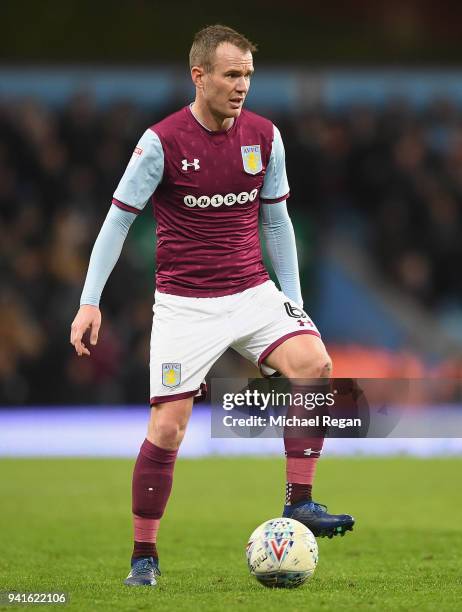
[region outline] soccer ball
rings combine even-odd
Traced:
[[[288,518],[274,518],[263,523],[251,534],[246,549],[247,560],[250,572],[264,586],[276,588],[294,588],[299,586],[312,576],[318,561],[318,547],[314,536],[310,530],[298,521]]]

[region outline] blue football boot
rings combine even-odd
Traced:
[[[153,587],[157,585],[156,577],[161,575],[158,565],[158,560],[153,557],[145,557],[141,558],[133,559],[131,570],[124,582],[125,585],[130,586],[149,586]]]
[[[338,535],[344,536],[347,531],[352,531],[355,520],[352,516],[344,514],[338,515],[327,514],[327,506],[311,501],[302,501],[295,504],[284,506],[283,517],[291,518],[300,522],[310,529],[316,537],[332,537]]]

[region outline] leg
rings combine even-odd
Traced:
[[[301,334],[289,338],[284,342],[275,348],[265,359],[265,364],[278,371],[285,377],[293,379],[304,379],[329,378],[332,371],[332,363],[328,354],[322,341],[318,336],[309,334]]]
[[[190,417],[194,398],[202,388],[202,383],[209,370],[230,344],[229,326],[223,324],[223,298],[189,298],[156,291],[150,349],[150,394],[152,409],[146,438],[141,447],[133,475],[133,502],[132,507],[135,531],[135,541],[132,559],[132,570],[125,584],[155,586],[155,572],[159,567],[156,547],[157,531],[171,491],[176,457]],[[140,573],[135,569],[140,565]]]
[[[191,396],[190,398],[161,403],[152,407],[147,436],[141,447],[134,469],[132,487],[132,506],[134,526],[134,548],[132,558],[132,568],[138,559],[144,566],[146,558],[152,559],[156,569],[158,565],[158,558],[156,546],[158,528],[172,488],[173,474],[177,453],[184,436],[191,413],[193,401]],[[144,584],[155,586],[155,577],[150,575],[151,569],[146,573],[146,568],[142,566]],[[140,584],[140,575],[127,577],[126,585]]]
[[[184,437],[187,425],[192,412],[193,398],[188,398],[168,402],[164,402],[156,405],[151,408],[151,414],[148,426],[147,439],[153,444],[161,448],[169,450],[177,451]]]
[[[286,377],[292,379],[292,393],[322,392],[326,386],[326,380],[313,390],[313,379],[321,378],[325,379],[329,378],[332,367],[331,361],[320,338],[313,335],[301,335],[290,338],[276,348],[266,359],[266,364],[277,370]],[[322,451],[325,430],[321,427],[316,427],[307,432],[305,428],[301,430],[295,430],[287,428],[284,432],[284,441],[287,460],[286,467],[286,504],[294,504],[300,501],[310,501],[313,482],[317,462]],[[288,416],[306,417],[306,410],[300,406],[289,406]],[[310,416],[316,416],[317,410],[310,412]]]
[[[234,325],[237,332],[233,348],[258,365],[278,371],[290,380],[298,392],[323,392],[323,386],[327,393],[332,366],[331,362],[315,324],[303,310],[275,287],[271,281],[252,290],[242,302],[242,308],[235,314]],[[322,449],[324,434],[323,428],[290,432],[288,427],[283,431],[287,458],[287,486],[288,502],[284,509],[284,516],[292,516],[310,528],[315,535],[334,535],[352,527],[354,520],[350,515],[328,515],[325,508],[311,500],[311,490],[316,463]],[[293,401],[289,409],[289,414],[307,416],[307,412]]]
[[[309,527],[315,535],[327,535],[331,537],[338,534],[344,535],[345,531],[352,528],[355,519],[348,515],[329,515],[324,507],[312,502],[311,495],[316,465],[323,448],[325,428],[321,426],[296,430],[287,428],[284,432],[284,441],[287,460],[286,465],[286,503],[284,515],[295,518]],[[332,370],[332,363],[320,338],[313,335],[298,335],[288,339],[267,356],[265,363],[292,380],[292,393],[299,393],[303,394],[321,392],[327,393],[330,389],[328,380]],[[306,416],[305,408],[298,406],[289,406],[288,416]],[[310,417],[325,414],[325,408],[310,411]],[[314,379],[320,379],[317,383]]]

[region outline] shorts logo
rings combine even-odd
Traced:
[[[186,206],[192,208],[196,206],[200,208],[206,208],[210,206],[217,208],[223,205],[227,206],[231,206],[235,204],[244,204],[248,202],[253,202],[256,198],[259,190],[255,188],[250,192],[240,192],[239,194],[229,193],[225,195],[217,194],[210,197],[205,195],[203,195],[197,198],[191,195],[186,195],[183,200]]]
[[[243,162],[243,166],[246,173],[253,175],[258,174],[262,169],[262,163],[260,145],[252,145],[250,146],[242,146],[241,151]]]
[[[287,313],[289,317],[296,318],[296,319],[303,318],[308,318],[305,312],[301,309],[292,305],[290,302],[285,302],[284,305]]]
[[[305,326],[310,328],[314,328],[314,325],[311,320],[308,316],[302,309],[295,306],[289,302],[285,302],[284,304],[287,315],[292,318],[296,319],[299,327],[305,328]]]
[[[162,383],[164,387],[174,388],[180,385],[181,381],[181,363],[162,363]]]

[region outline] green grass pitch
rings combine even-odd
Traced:
[[[159,588],[130,589],[121,584],[128,571],[131,550],[130,485],[133,461],[114,459],[1,459],[0,464],[1,499],[0,514],[0,591],[68,591],[71,601],[64,610],[177,611],[251,611],[428,610],[462,610],[462,489],[461,484],[462,458],[424,460],[404,458],[324,458],[318,465],[316,499],[329,505],[331,512],[351,512],[358,520],[354,531],[341,538],[319,540],[320,560],[313,579],[300,588],[291,591],[266,589],[248,575],[244,553],[247,537],[256,526],[267,519],[280,515],[284,484],[284,459],[266,458],[218,458],[177,461],[173,493],[158,537],[162,574]]]

